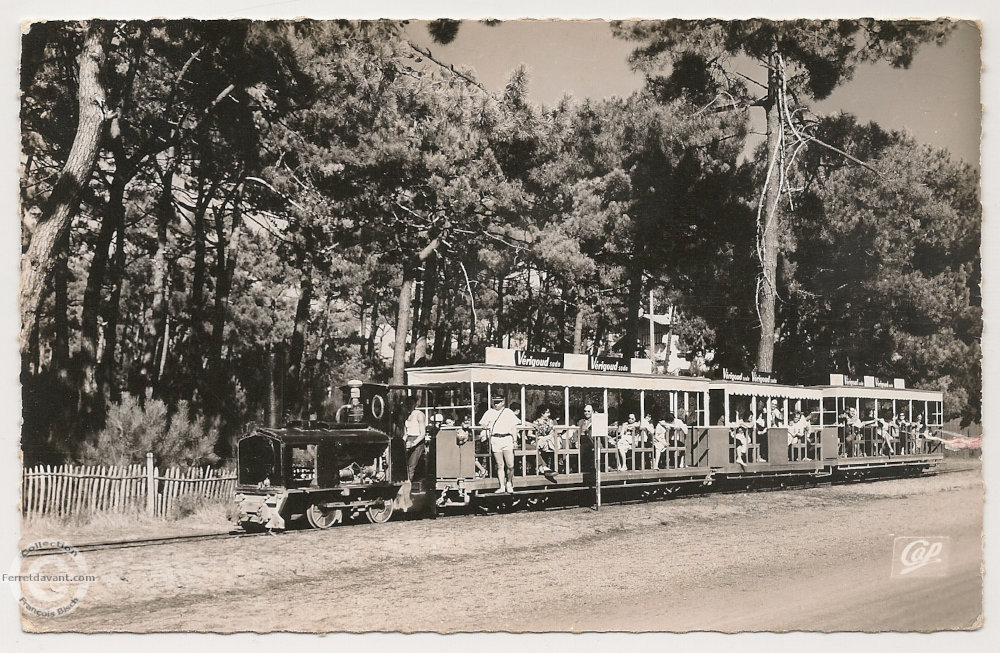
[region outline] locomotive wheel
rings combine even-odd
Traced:
[[[327,529],[336,524],[343,522],[343,510],[334,508],[326,508],[316,505],[310,505],[306,511],[306,517],[308,522],[313,528],[320,529]]]
[[[394,510],[392,500],[381,499],[369,505],[365,513],[368,520],[372,523],[379,524],[388,522],[392,517]]]

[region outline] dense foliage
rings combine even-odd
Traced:
[[[641,310],[652,291],[658,307],[680,316],[674,332],[687,352],[730,367],[751,367],[760,331],[755,298],[758,185],[765,154],[741,161],[748,129],[745,111],[706,110],[705,98],[689,90],[699,68],[694,55],[675,65],[691,74],[678,93],[669,78],[651,75],[649,87],[628,97],[537,106],[527,100],[528,75],[515,69],[499,94],[485,89],[468,70],[444,65],[408,38],[412,26],[391,22],[110,22],[34,24],[24,37],[22,71],[22,271],[22,367],[25,455],[30,460],[115,458],[124,461],[151,449],[161,461],[198,463],[229,454],[232,439],[246,422],[325,414],[337,401],[331,389],[351,378],[400,381],[404,365],[481,359],[485,345],[600,353],[637,353]],[[977,172],[902,135],[841,116],[811,126],[812,134],[870,164],[862,168],[828,150],[811,148],[788,169],[799,187],[792,208],[783,203],[775,371],[792,379],[829,371],[897,375],[948,391],[950,415],[979,418],[979,206]],[[460,24],[436,20],[431,31],[441,43],[455,38]],[[811,26],[802,24],[787,39],[806,38]]]
[[[759,338],[755,366],[766,373],[775,370],[774,352],[780,333],[777,320],[779,291],[778,267],[783,251],[781,236],[785,230],[779,206],[780,195],[793,189],[786,181],[794,175],[795,158],[805,146],[820,144],[806,101],[825,98],[839,85],[851,78],[858,64],[883,60],[895,67],[908,67],[918,46],[929,41],[943,42],[954,26],[949,21],[880,21],[872,19],[800,20],[778,21],[757,18],[727,21],[716,19],[693,20],[623,21],[612,24],[616,35],[641,42],[630,58],[633,67],[646,73],[650,88],[660,97],[689,96],[717,110],[749,112],[754,106],[763,109],[765,116],[766,157],[757,170],[758,186],[756,255],[758,271],[755,291]],[[734,64],[739,56],[759,66],[759,80],[737,71]]]

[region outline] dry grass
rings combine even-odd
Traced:
[[[232,527],[232,519],[235,515],[234,505],[230,499],[220,500],[209,500],[202,497],[181,497],[172,510],[168,519],[150,517],[142,508],[121,512],[98,512],[90,511],[69,516],[34,516],[22,521],[21,542],[25,543],[40,539],[58,538],[73,543],[110,540],[226,531]]]

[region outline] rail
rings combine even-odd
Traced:
[[[92,542],[72,545],[77,552],[89,552],[114,549],[134,548],[152,546],[159,546],[179,543],[223,539],[233,539],[266,535],[266,532],[229,531],[224,533],[214,533],[148,538],[140,538],[123,540]],[[66,552],[65,545],[56,547],[45,547],[27,550],[22,553],[22,558],[33,557],[40,557],[60,554]]]

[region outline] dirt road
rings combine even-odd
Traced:
[[[347,527],[330,531],[87,554],[90,568],[99,576],[80,608],[66,617],[27,623],[29,629],[84,631],[246,630],[347,631],[455,631],[926,630],[975,628],[982,612],[981,549],[983,487],[978,469],[933,477],[778,492],[716,495],[653,503],[605,506],[598,514],[585,508]],[[941,577],[890,577],[894,536],[950,536],[943,553],[947,573]]]

